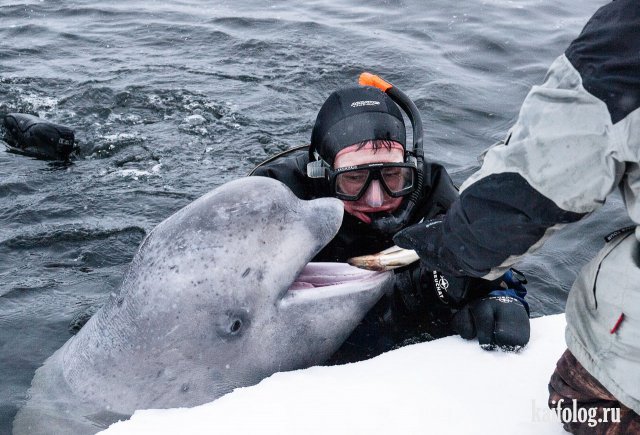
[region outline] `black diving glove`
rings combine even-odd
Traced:
[[[394,235],[393,240],[396,245],[402,248],[415,250],[420,258],[421,268],[425,270],[436,270],[442,272],[448,276],[464,275],[464,271],[455,269],[452,265],[457,264],[454,258],[442,247],[443,227],[443,220],[440,218],[434,218],[408,227],[400,231]]]
[[[446,275],[433,269],[426,269],[424,263],[420,262],[395,270],[395,282],[394,293],[401,299],[402,303],[407,311],[429,310],[435,304],[448,307],[452,309],[460,309],[472,300],[485,296],[500,286],[502,278],[491,282],[477,277]]]
[[[433,303],[455,307],[461,307],[469,298],[470,278],[448,277],[437,271],[424,269],[421,263],[415,263],[409,266],[395,270],[395,281],[394,292],[400,299],[406,311],[416,311],[429,308]]]
[[[514,269],[510,269],[499,279],[490,283],[499,282],[500,289],[491,291],[488,295],[468,303],[455,313],[452,320],[452,329],[466,339],[472,339],[477,336],[479,344],[483,349],[492,350],[498,347],[506,351],[520,351],[528,342],[530,337],[529,306],[525,300],[526,292],[524,285],[526,281],[523,274]]]

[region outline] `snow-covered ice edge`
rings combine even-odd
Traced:
[[[530,344],[520,354],[483,351],[476,342],[451,337],[404,347],[369,360],[341,366],[320,367],[275,374],[252,387],[240,388],[213,402],[193,408],[137,411],[130,420],[117,423],[100,433],[106,435],[137,434],[324,434],[462,434],[523,435],[566,434],[557,419],[547,409],[547,385],[556,362],[566,347],[564,339],[565,317],[561,314],[532,320],[532,332]]]

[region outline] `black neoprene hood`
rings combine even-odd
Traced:
[[[388,95],[376,88],[367,86],[361,86],[342,89],[334,92],[329,96],[319,111],[312,133],[310,151],[310,161],[316,160],[313,154],[315,150],[327,163],[333,166],[334,160],[339,151],[351,145],[368,140],[375,140],[384,139],[399,142],[406,149],[406,131],[401,111]]]

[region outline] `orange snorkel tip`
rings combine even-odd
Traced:
[[[367,72],[363,72],[359,77],[359,84],[363,86],[369,86],[376,87],[384,92],[388,92],[387,91],[394,86],[387,82],[380,77],[376,75]]]

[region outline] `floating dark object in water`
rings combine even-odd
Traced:
[[[3,117],[3,123],[5,130],[3,139],[6,143],[7,150],[12,152],[47,160],[68,160],[75,147],[74,131],[67,127],[49,122],[33,115],[17,113],[11,113]]]

